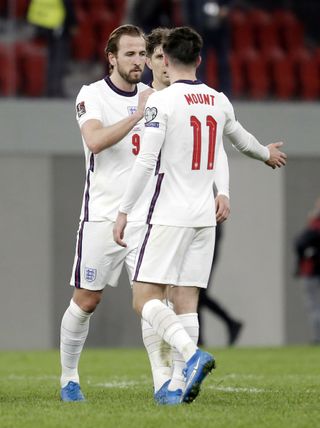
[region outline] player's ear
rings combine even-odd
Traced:
[[[200,65],[202,61],[202,58],[199,54],[199,58],[198,56],[196,63],[196,67],[197,69]]]
[[[116,57],[113,53],[109,52],[108,53],[108,60],[110,64],[114,67],[116,64]]]
[[[148,57],[146,57],[146,64],[150,70],[152,70],[152,66],[151,59]]]

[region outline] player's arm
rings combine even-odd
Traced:
[[[101,121],[97,119],[88,119],[81,127],[81,132],[85,142],[91,152],[97,154],[109,147],[110,147],[122,140],[142,118],[144,113],[145,104],[149,95],[154,91],[150,88],[140,93],[139,96],[137,111],[131,115],[112,125],[104,127]]]
[[[266,146],[261,145],[258,141],[253,135],[243,128],[239,121],[236,129],[232,132],[228,134],[228,136],[234,147],[246,155],[255,159],[260,160],[264,162],[269,166],[273,168],[284,166],[286,163],[287,155],[278,149],[284,144],[281,142],[273,143]]]
[[[229,186],[229,168],[227,155],[224,148],[223,143],[221,143],[218,150],[217,157],[215,164],[215,181],[216,195],[215,199],[216,209],[216,219],[217,223],[221,223],[227,219],[229,215],[230,211]]]
[[[143,138],[139,154],[136,160],[128,182],[128,186],[120,204],[119,211],[113,230],[114,241],[125,248],[126,244],[123,240],[124,232],[127,222],[127,216],[131,211],[136,202],[141,195],[149,179],[151,174],[153,174],[164,139],[164,133],[147,129]]]
[[[228,98],[223,95],[225,100],[226,123],[224,129],[224,134],[228,136],[234,147],[246,155],[255,159],[263,161],[269,166],[273,168],[284,166],[286,163],[287,155],[278,149],[284,144],[282,142],[272,143],[267,146],[263,146],[253,135],[243,128],[241,124],[236,120],[233,107]]]

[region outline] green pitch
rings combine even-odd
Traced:
[[[87,399],[86,403],[60,403],[59,398],[59,356],[57,351],[39,352],[0,352],[0,428],[46,428],[50,427],[99,428],[136,428],[207,427],[222,428],[315,428],[320,426],[320,347],[288,347],[284,348],[219,349],[214,351],[217,361],[217,369],[205,381],[201,392],[195,403],[173,407],[158,407],[153,401],[151,377],[147,359],[144,350],[84,350],[81,362],[81,371],[82,389]]]

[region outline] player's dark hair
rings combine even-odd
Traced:
[[[186,65],[195,65],[200,54],[201,49],[203,45],[202,37],[193,29],[191,27],[183,26],[185,27],[180,27],[170,30],[169,34],[163,44],[163,48],[164,52],[173,62],[177,62]]]
[[[119,47],[119,41],[121,37],[125,35],[133,37],[140,37],[146,39],[145,35],[142,29],[137,26],[129,24],[125,24],[114,29],[110,35],[104,50],[105,56],[107,61],[109,74],[110,74],[113,68],[109,62],[108,57],[108,53],[113,53],[111,54],[117,55]]]
[[[149,57],[151,57],[157,47],[163,44],[168,36],[170,31],[168,28],[159,27],[154,29],[151,33],[147,35],[146,39],[147,43],[146,50],[148,58]]]

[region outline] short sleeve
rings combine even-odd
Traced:
[[[99,98],[95,92],[95,89],[91,86],[83,86],[80,91],[77,97],[76,102],[76,118],[80,128],[88,119],[94,119],[98,120],[102,122],[102,114],[101,107],[99,102]]]

